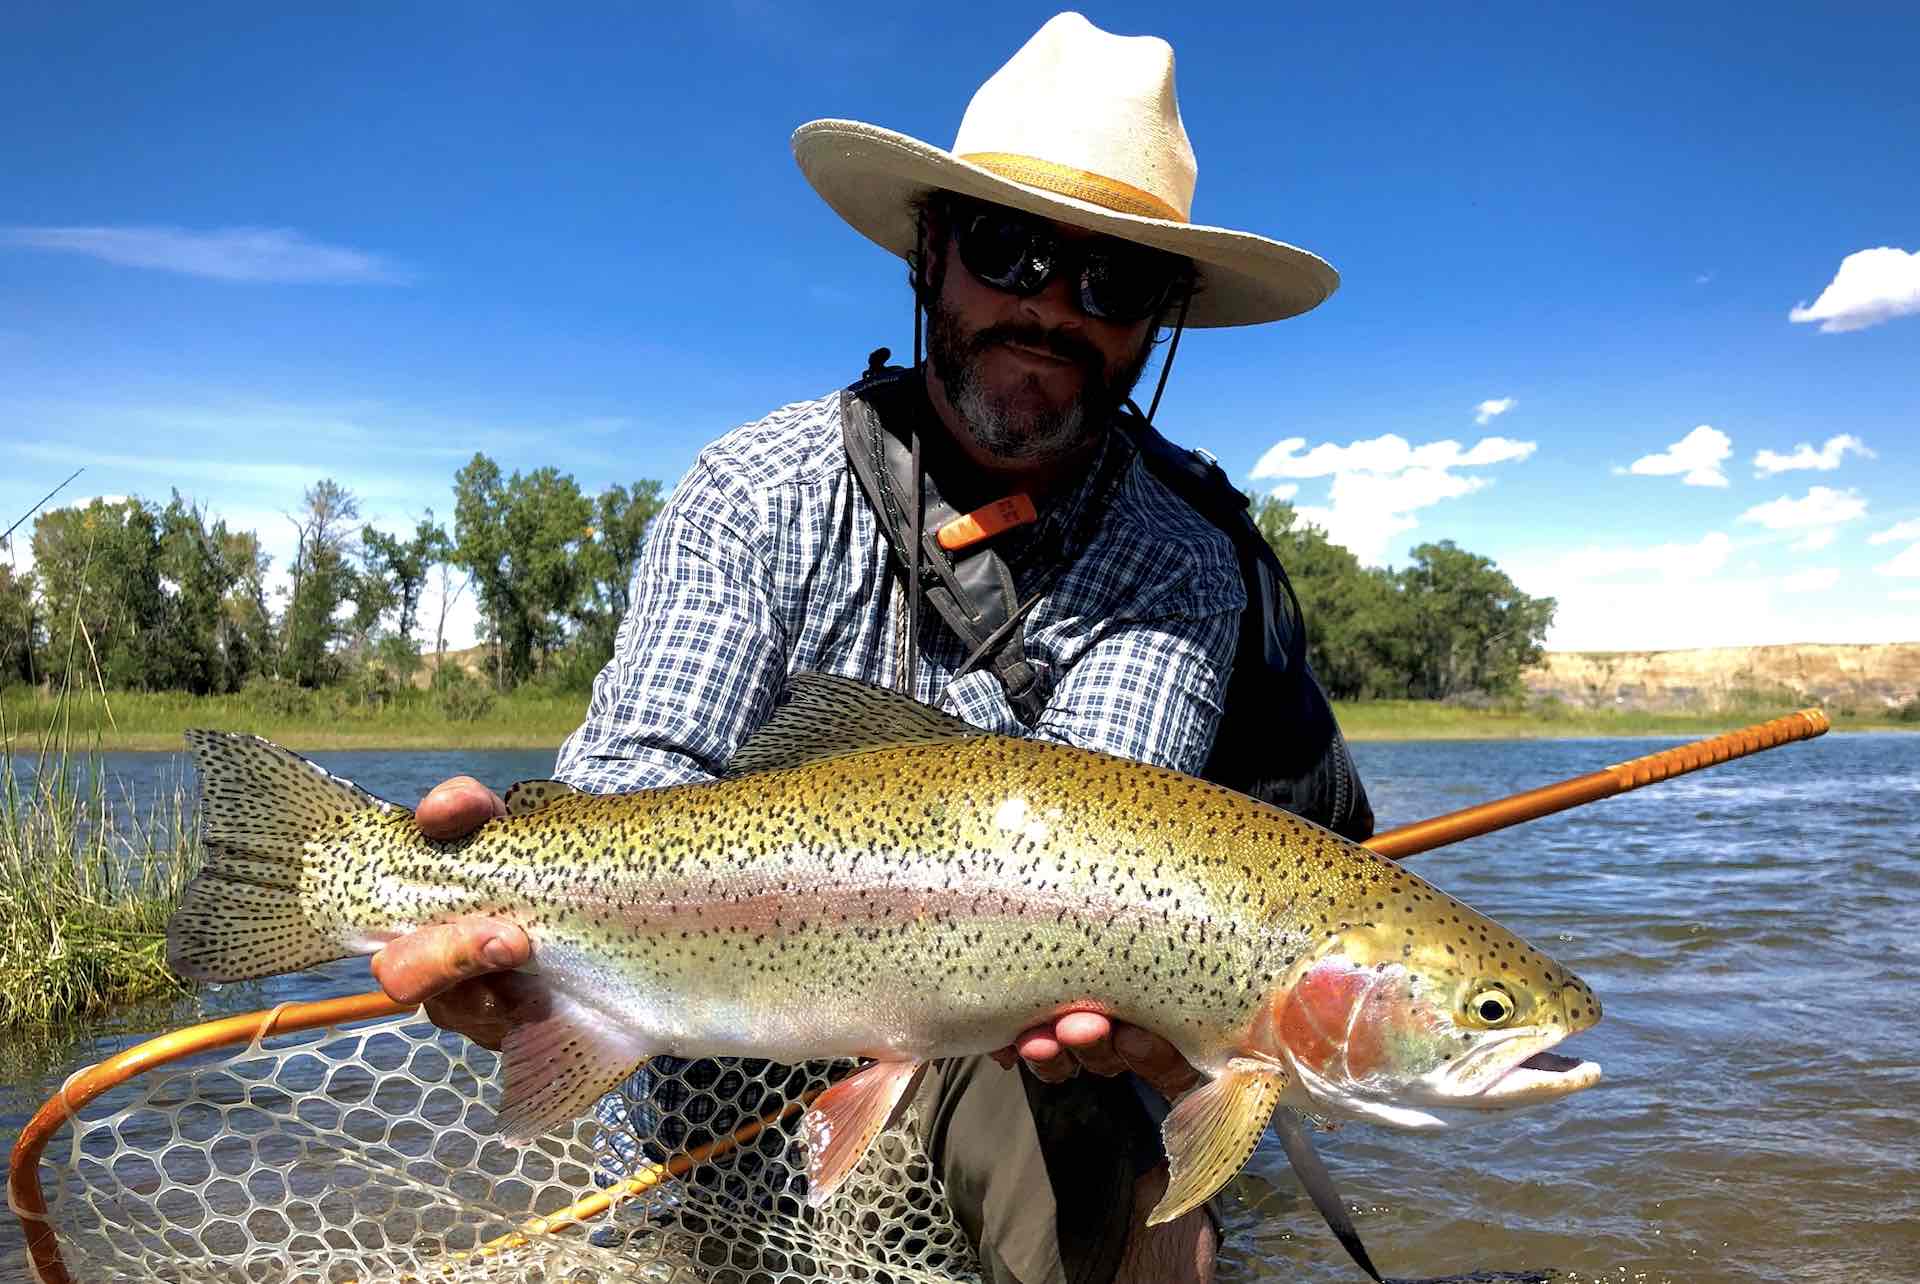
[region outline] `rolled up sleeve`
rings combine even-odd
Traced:
[[[559,752],[558,777],[590,792],[625,792],[718,776],[748,732],[765,720],[785,676],[785,640],[772,606],[773,586],[751,501],[730,487],[705,459],[698,460],[651,528],[634,580],[631,604],[617,634],[615,654],[596,680],[586,719]]]

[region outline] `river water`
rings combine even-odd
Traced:
[[[1414,870],[1511,927],[1582,975],[1602,997],[1606,1018],[1564,1049],[1602,1063],[1603,1083],[1564,1102],[1453,1134],[1414,1135],[1350,1126],[1317,1140],[1378,1266],[1395,1277],[1547,1278],[1570,1281],[1920,1281],[1920,735],[1828,735],[1412,859]],[[1672,744],[1673,740],[1362,743],[1353,747],[1384,828],[1581,773]],[[237,986],[139,1010],[48,1040],[12,1039],[0,1051],[0,1145],[13,1135],[68,1072],[151,1034],[198,1019],[369,988],[363,963],[351,960],[311,974]],[[1271,1136],[1232,1188],[1223,1282],[1362,1280],[1320,1222]],[[316,753],[322,764],[385,797],[410,802],[443,777],[465,770],[497,786],[548,772],[549,753]],[[109,769],[140,792],[181,771],[171,755],[109,755]],[[0,1284],[27,1279],[18,1227],[0,1218]]]

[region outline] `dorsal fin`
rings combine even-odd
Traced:
[[[550,779],[521,780],[510,787],[505,794],[504,802],[509,816],[522,816],[528,814],[556,799],[574,795],[583,792],[561,781]]]
[[[903,745],[954,741],[990,734],[969,723],[887,689],[851,679],[823,674],[799,674],[790,679],[781,702],[769,720],[744,743],[726,769],[730,777],[790,767],[860,752]]]

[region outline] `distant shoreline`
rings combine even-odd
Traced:
[[[183,730],[200,727],[258,734],[297,750],[554,750],[585,716],[585,699],[517,693],[500,699],[471,721],[454,721],[422,705],[372,710],[326,708],[296,712],[262,707],[242,697],[194,697],[170,693],[112,693],[104,704],[97,694],[74,700],[64,716],[68,751],[163,751],[180,749]],[[1696,739],[1793,712],[1800,704],[1775,701],[1750,703],[1708,712],[1660,712],[1581,707],[1537,700],[1483,709],[1439,702],[1393,701],[1336,703],[1336,714],[1349,741],[1671,737]],[[48,737],[60,707],[35,692],[14,690],[0,700],[0,741],[12,754],[29,755]],[[1829,709],[1836,731],[1920,731],[1920,723]]]

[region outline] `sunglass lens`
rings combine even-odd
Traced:
[[[960,258],[969,271],[983,282],[995,288],[1020,293],[1031,293],[1043,286],[1051,268],[1050,259],[1034,254],[1039,232],[1034,222],[1009,213],[982,212],[963,224],[958,240]]]
[[[1149,316],[1162,306],[1181,274],[1180,266],[1165,256],[1124,251],[1111,251],[1087,256],[1083,275],[1082,306],[1092,315],[1119,322],[1133,322]]]

